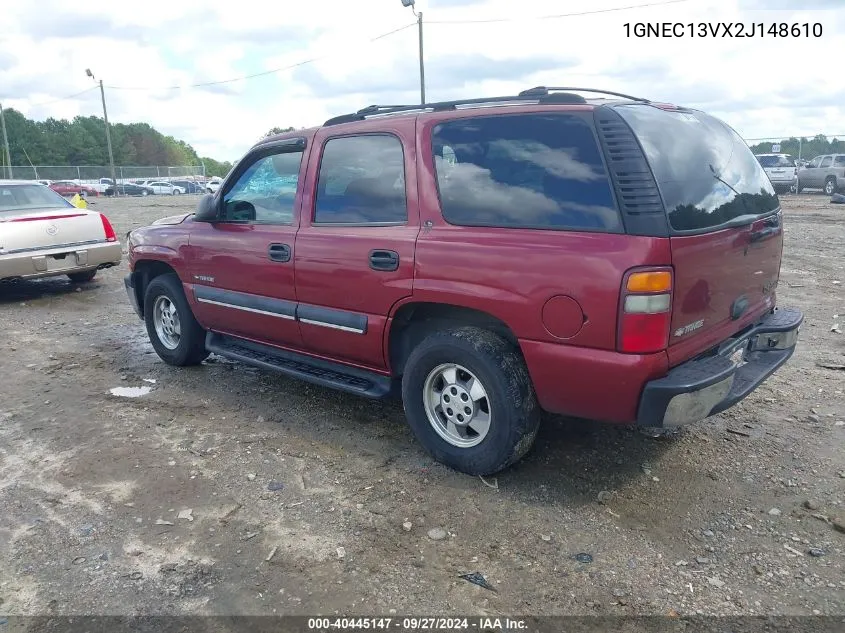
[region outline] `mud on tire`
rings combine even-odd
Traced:
[[[406,417],[415,437],[435,459],[459,471],[472,475],[489,475],[500,471],[517,461],[529,451],[536,437],[540,419],[540,411],[525,363],[518,349],[494,333],[477,327],[462,327],[452,330],[435,332],[424,339],[411,353],[406,364],[402,381],[402,394]],[[424,402],[429,377],[441,367],[451,364],[461,366],[480,381],[489,403],[489,427],[483,439],[476,445],[461,447],[446,439],[435,428]],[[446,418],[441,408],[441,421]]]

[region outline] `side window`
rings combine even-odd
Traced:
[[[238,222],[287,225],[292,224],[301,162],[303,154],[302,150],[275,154],[258,159],[247,168],[224,196],[222,221],[227,222]]]
[[[406,200],[404,154],[401,142],[395,136],[383,134],[372,134],[329,139],[325,145],[320,166],[314,215],[314,224],[394,224],[407,222],[407,204]]]
[[[822,157],[815,157],[807,164],[807,168],[818,168],[820,163],[822,159]]]
[[[845,155],[837,155],[834,160],[834,165],[835,165],[840,167],[845,166]]]
[[[620,231],[622,227],[600,151],[591,124],[581,114],[518,114],[459,119],[440,124],[433,130],[432,143],[443,217],[447,222],[458,225],[550,229]]]
[[[825,156],[822,160],[820,164],[820,168],[826,168],[831,166],[832,164],[832,156]]]

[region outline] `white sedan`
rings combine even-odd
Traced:
[[[104,214],[74,206],[48,187],[29,181],[0,180],[0,282],[66,275],[75,283],[91,282],[98,270],[119,265],[122,258],[122,249],[111,223]]]
[[[144,183],[144,186],[152,189],[155,194],[177,195],[186,193],[186,189],[184,188],[165,181],[149,181]]]

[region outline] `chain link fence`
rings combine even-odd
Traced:
[[[82,165],[78,166],[59,166],[38,165],[34,166],[12,166],[12,178],[26,180],[73,180],[83,182],[95,182],[102,178],[111,178],[111,171],[109,166]],[[115,174],[119,182],[141,179],[164,178],[169,179],[191,177],[200,178],[205,176],[205,170],[203,165],[195,166],[119,166],[115,165]]]

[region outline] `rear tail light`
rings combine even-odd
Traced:
[[[117,237],[113,228],[106,216],[101,213],[100,215],[107,242],[113,242],[117,241]]]
[[[660,268],[647,270],[635,270],[626,274],[621,294],[618,335],[618,351],[625,353],[651,353],[664,350],[668,344],[671,321],[673,277],[671,268]]]

